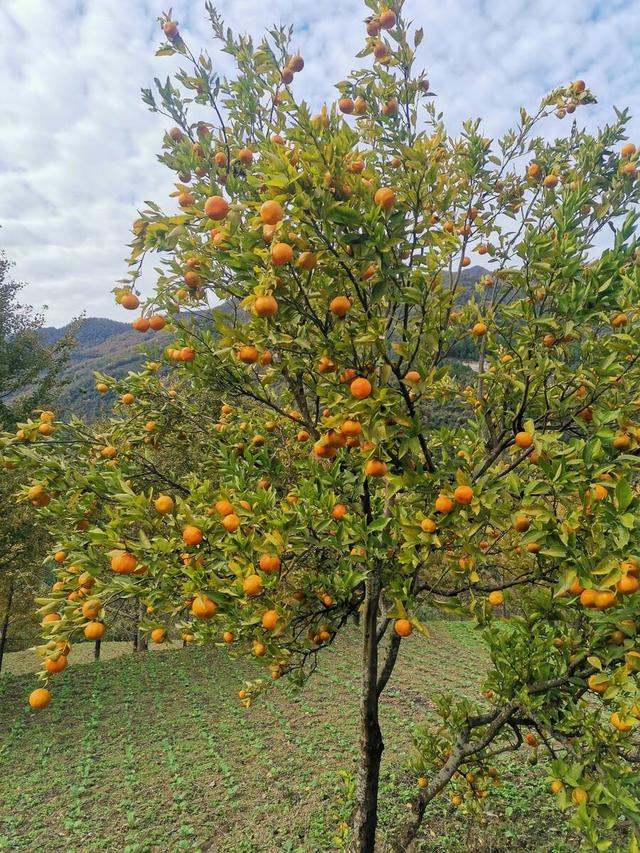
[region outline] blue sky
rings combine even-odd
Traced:
[[[155,161],[165,121],[147,112],[139,97],[140,87],[170,73],[179,63],[153,56],[160,34],[156,20],[165,7],[154,0],[1,0],[0,11],[0,117],[0,245],[16,263],[15,277],[28,283],[24,298],[37,307],[48,304],[47,321],[59,326],[79,313],[125,319],[109,292],[123,272],[130,225],[145,198],[164,202],[172,188],[171,174]],[[426,68],[452,134],[464,118],[482,116],[489,136],[496,136],[512,125],[521,104],[532,109],[547,90],[581,76],[598,96],[599,105],[580,112],[578,120],[592,129],[608,120],[613,105],[640,110],[640,0],[406,0],[406,13],[426,32],[418,60]],[[229,26],[257,35],[270,23],[291,22],[296,28],[295,42],[307,64],[293,85],[296,96],[306,98],[315,110],[336,96],[331,84],[346,77],[363,42],[366,8],[360,0],[298,0],[227,0],[219,5]],[[211,46],[202,0],[173,0],[174,15],[191,46]],[[633,115],[630,137],[640,144],[640,115]],[[214,52],[213,57],[223,69],[225,59]],[[559,128],[551,121],[549,135]]]

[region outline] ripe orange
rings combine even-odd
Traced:
[[[263,318],[267,318],[275,316],[278,312],[278,301],[271,295],[265,295],[257,298],[254,304],[254,311],[257,316]]]
[[[341,97],[338,102],[338,106],[341,112],[345,114],[350,114],[354,112],[354,100],[347,96]]]
[[[578,806],[587,802],[589,797],[587,792],[584,788],[580,787],[576,787],[572,792],[572,800],[574,804]]]
[[[386,9],[380,13],[380,15],[378,19],[380,28],[389,30],[394,28],[396,24],[396,16],[394,12],[390,9]]]
[[[518,532],[526,532],[529,528],[530,524],[529,520],[526,516],[520,515],[515,517],[514,524],[514,529]]]
[[[191,546],[199,545],[203,539],[202,531],[197,527],[192,525],[188,525],[183,529],[182,538],[186,545]]]
[[[230,631],[225,631],[223,634],[223,640],[224,642],[229,644],[233,643],[234,639],[234,634]]]
[[[538,553],[541,549],[541,545],[537,543],[527,543],[526,548],[527,552],[534,554]]]
[[[128,552],[124,552],[111,558],[111,567],[114,572],[120,574],[130,574],[134,572],[137,566],[137,560],[133,555]]]
[[[481,337],[485,335],[488,329],[486,324],[482,322],[478,322],[473,325],[472,330],[472,334],[476,337]]]
[[[317,257],[314,253],[309,251],[305,251],[299,256],[298,263],[298,267],[306,271],[310,271],[314,269],[316,265],[317,261]]]
[[[140,304],[139,298],[133,293],[129,292],[123,296],[120,303],[125,309],[130,310],[134,310],[138,308]]]
[[[613,726],[619,731],[625,733],[629,731],[633,728],[633,724],[626,721],[626,719],[618,712],[613,712],[610,717],[610,721]]]
[[[134,402],[135,398],[133,394],[129,393],[126,393],[121,396],[121,402],[126,405],[130,405]]]
[[[338,317],[343,318],[347,313],[351,307],[351,303],[348,297],[344,296],[340,296],[333,298],[329,306],[331,312]]]
[[[603,500],[607,497],[608,493],[606,487],[599,483],[593,486],[594,498],[599,501]]]
[[[173,40],[177,37],[179,32],[177,22],[171,20],[167,20],[163,25],[163,31],[169,40]]]
[[[240,361],[247,364],[251,363],[255,363],[258,359],[258,354],[257,350],[254,346],[250,345],[243,345],[238,351],[238,357]]]
[[[259,561],[259,566],[262,571],[268,574],[278,573],[281,563],[280,557],[277,555],[261,554]]]
[[[498,590],[494,590],[488,594],[488,600],[491,605],[496,607],[501,606],[504,602],[504,596],[502,592]]]
[[[132,323],[132,328],[138,331],[143,332],[148,331],[149,327],[149,319],[142,317],[138,317]]]
[[[288,67],[295,73],[299,73],[304,67],[304,58],[299,54],[295,54],[297,55],[292,56],[288,63]]]
[[[430,533],[434,533],[437,527],[436,522],[430,518],[426,518],[421,521],[420,525],[423,532]]]
[[[596,591],[594,602],[595,606],[598,610],[609,609],[615,602],[615,593],[609,590]]]
[[[364,470],[365,476],[380,478],[384,477],[386,475],[388,468],[385,462],[377,459],[371,459],[366,464]]]
[[[553,780],[550,785],[550,790],[555,794],[564,789],[564,784],[559,780]]]
[[[163,628],[156,628],[151,631],[150,637],[152,641],[156,643],[156,644],[160,644],[164,642],[166,638],[166,630]]]
[[[529,165],[527,169],[527,177],[533,180],[539,180],[542,175],[542,170],[539,164],[534,162]]]
[[[341,427],[341,431],[345,436],[350,437],[354,437],[360,435],[362,430],[361,424],[358,421],[349,419],[344,422]]]
[[[178,203],[182,208],[186,208],[194,205],[195,201],[195,198],[191,192],[183,192],[178,195]]]
[[[98,640],[103,638],[106,631],[106,626],[101,622],[91,621],[84,627],[84,636],[90,640]]]
[[[216,502],[215,507],[216,511],[223,517],[227,515],[232,514],[234,510],[232,505],[227,499],[222,499]]]
[[[161,315],[155,314],[157,315],[152,315],[149,319],[149,326],[152,330],[156,331],[160,331],[165,327],[166,323],[166,319]]]
[[[29,704],[33,709],[38,710],[46,708],[50,704],[51,698],[50,692],[45,688],[38,688],[33,690],[29,696]]]
[[[591,588],[583,589],[583,590],[580,594],[580,602],[582,606],[590,608],[595,606],[596,597],[597,591]]]
[[[97,617],[101,607],[101,602],[96,599],[92,599],[85,602],[82,607],[82,615],[87,619],[94,619]]]
[[[98,392],[103,394],[108,392],[108,386],[104,383],[97,383],[95,387]]]
[[[206,595],[197,595],[193,601],[191,607],[191,612],[197,619],[208,619],[213,617],[216,613],[219,606]]]
[[[640,587],[640,583],[637,578],[630,574],[626,574],[617,582],[617,590],[623,595],[629,595],[637,592]]]
[[[204,210],[206,217],[215,221],[219,221],[225,218],[229,209],[229,203],[221,196],[216,195],[210,197],[205,201]]]
[[[44,665],[46,670],[51,673],[58,673],[64,670],[66,666],[68,661],[67,657],[63,654],[60,654],[57,659],[49,658],[46,659]]]
[[[289,244],[282,242],[273,244],[271,251],[271,259],[274,266],[283,266],[291,262],[293,258],[293,249]]]
[[[348,508],[343,504],[338,503],[334,506],[331,511],[331,517],[335,520],[339,521],[344,519],[348,513]]]
[[[396,619],[394,625],[394,630],[397,635],[404,638],[408,637],[412,634],[413,627],[410,621],[404,618]]]
[[[522,449],[526,449],[532,446],[533,442],[533,437],[528,433],[524,431],[519,431],[521,432],[516,433],[514,441],[516,445]]]
[[[154,506],[156,510],[159,514],[165,514],[169,513],[173,511],[175,505],[173,500],[170,496],[164,495],[159,495],[157,499],[154,502]]]
[[[275,610],[266,610],[262,617],[261,624],[265,630],[274,630],[280,617],[279,618],[279,613]]]
[[[609,686],[609,682],[600,675],[599,674],[595,674],[590,676],[587,680],[588,687],[594,692],[599,693],[605,693]]]
[[[351,382],[350,387],[351,394],[356,398],[361,400],[369,397],[372,391],[372,387],[370,382],[366,378],[358,377]]]
[[[263,589],[261,579],[257,574],[252,574],[245,578],[243,582],[243,590],[246,595],[250,597],[255,597],[260,595]]]
[[[445,495],[440,495],[435,502],[435,509],[439,512],[444,514],[448,513],[452,511],[454,505],[452,499]]]
[[[417,382],[421,381],[421,376],[419,372],[415,371],[409,371],[404,375],[404,380],[410,382]]]
[[[263,203],[260,208],[259,215],[262,222],[268,225],[275,225],[284,217],[284,212],[280,203],[274,200],[270,200]]]
[[[222,524],[227,531],[231,533],[235,532],[240,526],[240,519],[235,513],[231,513],[224,516],[222,520]]]
[[[297,441],[301,442],[305,442],[309,440],[310,436],[309,432],[306,430],[300,430],[297,434],[296,439],[297,437]]]
[[[393,189],[386,187],[378,189],[374,195],[374,203],[382,209],[388,211],[394,207],[397,201],[397,196]]]
[[[470,504],[473,499],[474,495],[473,489],[469,486],[465,485],[459,485],[454,491],[454,497],[455,501],[461,504]]]

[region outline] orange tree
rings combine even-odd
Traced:
[[[122,385],[100,376],[101,390],[117,389],[124,410],[100,436],[74,422],[42,437],[32,420],[3,440],[5,454],[30,475],[20,495],[49,519],[63,553],[59,581],[43,605],[46,667],[80,634],[104,631],[104,609],[123,598],[138,598],[152,608],[146,628],[157,641],[176,629],[189,639],[227,644],[232,653],[254,655],[275,678],[304,679],[352,615],[360,620],[362,643],[359,771],[350,840],[353,851],[374,850],[382,741],[378,705],[406,637],[414,655],[429,634],[419,615],[426,605],[475,619],[484,632],[492,664],[478,703],[449,697],[440,704],[441,726],[419,731],[413,763],[418,782],[410,818],[393,843],[404,849],[414,839],[430,802],[448,786],[453,807],[481,809],[494,779],[493,756],[521,748],[549,753],[551,791],[594,847],[605,849],[609,830],[632,833],[640,818],[637,800],[640,722],[638,612],[638,410],[640,265],[634,230],[639,192],[634,144],[625,143],[625,112],[593,136],[574,123],[551,143],[540,132],[595,100],[581,80],[557,89],[500,140],[488,140],[475,120],[451,139],[434,108],[427,78],[412,67],[422,31],[410,35],[399,1],[385,8],[370,0],[362,67],[337,85],[339,99],[314,115],[293,93],[304,60],[290,49],[290,30],[273,28],[260,43],[232,35],[207,3],[214,37],[237,64],[237,76],[221,78],[206,53],[191,53],[175,21],[163,16],[160,54],[181,56],[185,68],[142,96],[150,108],[172,119],[160,159],[178,175],[168,212],[150,202],[134,224],[129,275],[114,292],[123,308],[138,309],[140,269],[148,252],[162,253],[155,292],[142,300],[142,325],[167,326],[176,339],[158,362]],[[478,359],[474,385],[462,385],[449,357],[463,350]],[[473,248],[492,268],[472,287],[462,275]],[[198,394],[214,387],[226,400],[220,411],[198,404]],[[446,404],[457,412],[447,425],[428,425],[427,414]],[[244,684],[239,699],[249,704],[269,679]],[[51,695],[43,686],[32,704],[47,704]],[[166,466],[183,448],[184,465]],[[516,615],[501,619],[509,597]]]

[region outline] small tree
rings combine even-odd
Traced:
[[[413,766],[420,779],[411,816],[393,844],[404,850],[416,835],[429,803],[448,786],[454,807],[479,810],[489,795],[493,756],[527,746],[550,754],[552,791],[595,848],[621,819],[638,826],[639,689],[637,508],[640,265],[634,229],[639,190],[635,146],[623,142],[627,112],[593,136],[574,123],[552,143],[538,135],[541,123],[564,118],[595,100],[581,80],[555,90],[500,140],[486,139],[478,121],[466,122],[458,138],[447,137],[425,75],[412,69],[421,29],[411,38],[398,1],[385,8],[370,0],[364,56],[374,60],[337,85],[339,100],[315,115],[295,98],[292,82],[305,63],[290,50],[290,29],[275,28],[258,44],[225,30],[213,6],[206,4],[214,36],[238,66],[237,78],[221,78],[206,54],[193,54],[168,16],[161,21],[167,39],[158,53],[181,56],[188,66],[143,100],[177,124],[164,136],[162,160],[177,173],[174,213],[149,203],[134,225],[130,276],[115,293],[124,308],[137,309],[139,265],[152,250],[167,254],[141,322],[173,329],[176,341],[162,359],[187,383],[174,389],[155,363],[123,385],[101,376],[99,385],[121,394],[121,414],[103,435],[57,424],[55,437],[36,438],[37,422],[26,421],[17,437],[5,437],[6,454],[31,472],[22,494],[48,518],[66,555],[54,593],[40,600],[50,661],[80,632],[104,633],[104,606],[132,596],[152,607],[146,629],[159,642],[176,626],[189,640],[218,642],[265,663],[272,676],[304,680],[351,616],[360,616],[362,647],[359,770],[350,844],[354,851],[374,850],[382,740],[378,705],[406,637],[429,632],[418,616],[425,604],[478,621],[493,663],[477,703],[450,697],[439,705],[442,725],[418,735]],[[456,350],[479,359],[474,385],[461,382],[448,357]],[[198,406],[194,393],[215,381],[227,399],[219,414]],[[492,266],[474,287],[463,278],[471,247]],[[166,470],[161,461],[182,446],[189,455],[188,470]],[[258,679],[239,691],[246,705],[266,686]],[[444,426],[432,414],[444,402],[456,413]],[[231,300],[233,311],[210,312],[209,299]],[[192,121],[192,108],[209,108],[206,120]],[[37,690],[33,705],[47,705],[50,693]],[[509,597],[517,615],[500,619]],[[594,248],[606,232],[613,232],[608,248]]]
[[[3,429],[15,428],[16,422],[24,418],[34,407],[50,405],[56,394],[60,373],[65,363],[70,342],[66,337],[53,349],[42,346],[37,332],[42,323],[42,317],[35,314],[30,308],[19,303],[18,296],[21,286],[10,276],[11,262],[0,251],[0,424]],[[46,548],[42,531],[34,527],[33,516],[23,506],[15,506],[11,496],[18,485],[16,477],[7,470],[0,479],[0,504],[4,507],[3,521],[0,527],[0,671],[10,632],[19,634],[22,641],[31,642],[35,636],[37,624],[31,611],[34,592],[43,580],[42,558]]]

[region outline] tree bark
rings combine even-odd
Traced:
[[[94,650],[94,659],[97,660],[100,658],[101,642],[100,638],[99,639],[95,641]]]
[[[378,668],[377,619],[380,596],[380,580],[377,571],[367,578],[363,622],[362,687],[360,709],[360,766],[358,771],[356,795],[352,823],[353,832],[350,847],[351,853],[373,853],[375,847],[380,764],[384,747],[378,713]]]
[[[2,670],[3,660],[7,637],[14,592],[14,579],[12,575],[9,584],[6,609],[0,633],[0,673]]]

